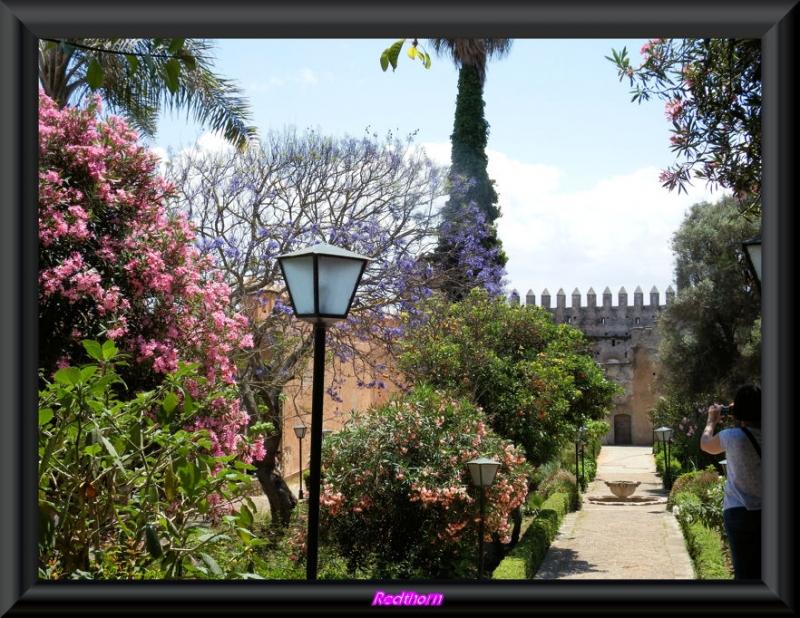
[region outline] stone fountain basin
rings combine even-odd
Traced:
[[[626,481],[603,481],[610,490],[612,494],[618,498],[628,498],[634,493],[636,489],[642,482]]]

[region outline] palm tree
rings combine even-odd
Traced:
[[[459,70],[459,81],[453,132],[451,136],[451,195],[444,212],[445,219],[456,222],[465,204],[474,202],[483,213],[490,228],[489,235],[481,242],[486,249],[497,249],[498,253],[494,260],[499,267],[505,266],[507,259],[493,223],[500,217],[497,193],[487,171],[488,159],[486,151],[489,128],[484,116],[483,88],[486,80],[486,65],[490,57],[502,57],[509,54],[512,39],[446,39],[438,38],[429,40],[437,55],[450,57]],[[466,294],[471,286],[468,277],[463,279],[458,289],[446,290],[451,300],[458,300]],[[452,261],[452,248],[440,243],[437,255],[447,263]],[[470,181],[466,189],[460,180]],[[454,268],[452,262],[447,269]]]
[[[148,138],[156,134],[158,115],[162,108],[173,110],[181,107],[196,121],[209,126],[241,149],[255,133],[255,128],[248,125],[249,107],[236,86],[211,72],[213,43],[206,39],[44,39],[39,42],[39,79],[42,90],[61,106],[78,103],[87,95],[94,92],[101,94],[109,111],[125,115],[132,125]]]
[[[459,39],[435,38],[429,40],[437,54],[449,56],[454,62],[457,68],[472,67],[477,73],[482,87],[485,82],[486,76],[486,66],[488,59],[495,56],[501,58],[507,55],[510,51],[512,39]]]

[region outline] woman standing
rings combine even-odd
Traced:
[[[761,458],[761,389],[754,385],[748,384],[739,387],[730,406],[713,405],[709,407],[706,426],[701,437],[700,445],[702,450],[711,454],[727,453],[726,478],[723,506],[724,525],[729,544],[735,579],[761,579],[761,497],[762,493]],[[731,414],[739,423],[739,427],[725,429],[714,435],[714,430],[722,414],[726,413]]]

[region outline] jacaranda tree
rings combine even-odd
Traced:
[[[254,312],[263,306],[269,309],[251,324],[254,349],[237,356],[243,399],[252,418],[271,423],[278,430],[267,442],[267,456],[258,463],[258,475],[276,520],[287,523],[293,505],[292,496],[283,486],[274,455],[281,440],[282,415],[281,400],[285,385],[303,369],[313,346],[313,336],[293,319],[276,257],[321,242],[331,243],[371,258],[348,319],[329,328],[327,348],[338,362],[357,369],[363,386],[379,386],[397,376],[384,365],[404,331],[400,313],[416,315],[418,301],[431,294],[432,287],[450,274],[432,269],[427,260],[438,241],[440,208],[445,194],[446,170],[435,165],[413,143],[413,136],[404,141],[390,134],[383,139],[372,133],[360,138],[332,138],[311,130],[301,133],[289,128],[269,134],[242,154],[230,148],[215,150],[197,148],[172,157],[166,172],[180,190],[173,207],[186,213],[199,229],[198,245],[225,273],[235,308]],[[480,230],[470,234],[463,226],[457,231],[476,241],[460,247],[459,258],[483,274],[489,253],[480,247]],[[337,375],[334,371],[329,393],[337,400]]]

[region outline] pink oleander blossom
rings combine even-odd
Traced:
[[[96,94],[83,108],[60,107],[41,90],[39,96],[39,274],[40,365],[47,376],[67,364],[87,361],[80,339],[113,339],[120,352],[130,356],[130,368],[123,378],[131,390],[150,389],[185,363],[198,363],[204,383],[193,382],[188,390],[198,401],[236,383],[236,368],[231,358],[232,352],[253,346],[247,318],[230,310],[230,290],[208,258],[203,258],[194,243],[197,234],[184,213],[173,213],[168,205],[176,190],[157,173],[157,158],[138,142],[138,136],[123,119],[112,116],[100,121],[102,101]],[[263,457],[263,440],[250,446],[243,437],[249,420],[236,398],[219,398],[201,408],[207,417],[196,422],[210,431],[214,454],[239,454],[246,460]]]

